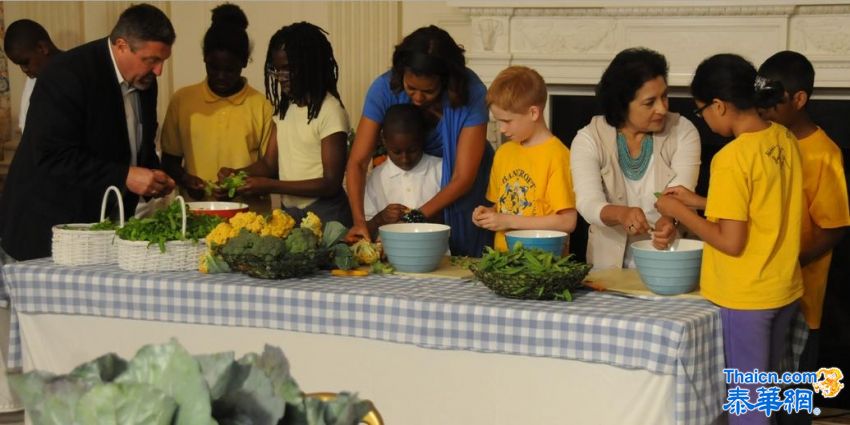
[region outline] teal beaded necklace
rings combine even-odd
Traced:
[[[640,155],[636,158],[631,158],[624,134],[620,132],[617,133],[618,156],[618,160],[620,167],[624,174],[629,180],[636,181],[641,179],[648,168],[653,150],[653,140],[651,136],[647,134],[642,141]]]

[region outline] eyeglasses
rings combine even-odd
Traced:
[[[289,69],[282,70],[278,70],[274,68],[270,67],[266,68],[266,72],[273,78],[280,81],[283,80],[289,80],[291,74]]]
[[[704,110],[713,104],[713,102],[708,102],[710,103],[706,103],[703,107],[697,108],[692,111],[695,116],[701,118],[703,118],[702,114]]]

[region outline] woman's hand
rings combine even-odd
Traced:
[[[653,246],[657,249],[662,250],[666,250],[675,240],[678,235],[676,225],[674,219],[663,215],[655,224],[655,229],[652,233]]]
[[[699,195],[682,186],[675,186],[664,190],[663,195],[671,197],[676,199],[688,207],[696,209],[705,209],[705,198]]]
[[[650,228],[645,215],[642,209],[638,207],[627,207],[622,213],[619,218],[620,223],[629,235],[637,235],[649,232]]]

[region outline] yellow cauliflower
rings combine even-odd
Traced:
[[[199,264],[199,272],[202,273],[208,273],[207,255],[202,255]]]
[[[271,235],[280,238],[286,238],[294,227],[295,221],[290,215],[279,209],[275,209],[260,233],[261,236]]]
[[[238,234],[239,230],[235,228],[226,222],[222,222],[217,225],[205,238],[208,247],[219,246],[223,245],[230,239],[234,237]]]
[[[243,212],[237,214],[230,219],[230,225],[235,229],[237,234],[240,229],[244,228],[253,233],[260,234],[263,228],[266,224],[265,218],[261,215],[259,215],[254,212]]]
[[[307,212],[307,216],[303,218],[301,222],[300,227],[305,228],[311,230],[320,240],[322,237],[323,232],[322,227],[322,223],[319,217],[312,212]]]

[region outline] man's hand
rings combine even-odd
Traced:
[[[158,197],[167,195],[175,188],[175,182],[162,170],[131,166],[126,179],[126,185],[129,191],[141,196],[152,197]]]

